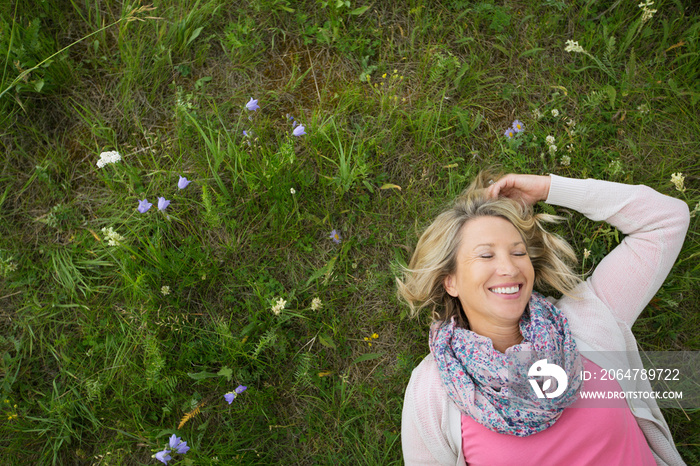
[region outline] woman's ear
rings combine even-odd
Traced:
[[[449,275],[444,278],[443,285],[448,294],[453,297],[458,297],[458,292],[454,284],[455,280],[454,275]]]

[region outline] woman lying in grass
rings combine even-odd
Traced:
[[[650,188],[593,180],[577,180],[557,176],[509,175],[491,182],[483,173],[454,203],[453,207],[437,217],[420,238],[399,291],[414,313],[431,306],[434,320],[429,335],[430,353],[413,372],[406,391],[402,419],[403,454],[406,464],[485,465],[625,465],[684,464],[674,445],[668,428],[655,399],[629,399],[596,406],[579,397],[580,391],[652,391],[648,381],[587,380],[582,382],[582,369],[594,373],[610,365],[606,356],[623,354],[625,367],[642,367],[631,326],[664,281],[680,251],[690,219],[686,203],[660,194]],[[593,274],[583,283],[569,268],[576,258],[570,245],[541,226],[559,218],[543,214],[533,215],[532,205],[539,201],[576,210],[595,221],[605,220],[628,236],[600,262]],[[565,296],[558,300],[547,300],[532,288],[551,286]],[[536,377],[539,369],[557,378]]]

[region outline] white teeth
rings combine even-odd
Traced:
[[[518,292],[519,288],[519,286],[513,286],[511,287],[504,287],[492,288],[491,291],[498,294],[513,294]]]

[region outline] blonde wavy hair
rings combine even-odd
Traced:
[[[555,289],[565,295],[572,296],[572,291],[582,280],[572,271],[572,265],[577,263],[576,255],[572,247],[562,238],[545,230],[542,226],[547,223],[556,223],[566,219],[548,214],[535,214],[532,207],[505,197],[489,198],[486,193],[489,183],[498,180],[500,176],[495,177],[487,172],[481,172],[467,189],[456,198],[450,208],[439,215],[420,237],[409,265],[403,271],[403,280],[397,277],[398,295],[409,304],[411,317],[418,315],[422,309],[431,307],[433,320],[450,320],[453,316],[462,327],[469,327],[458,298],[450,296],[444,288],[444,281],[446,277],[456,272],[456,258],[461,238],[460,231],[469,220],[484,216],[494,216],[506,219],[517,229],[524,241],[535,272],[535,287],[540,289],[547,286]]]

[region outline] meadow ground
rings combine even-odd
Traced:
[[[400,424],[403,392],[411,371],[427,353],[428,316],[412,320],[396,296],[395,277],[407,262],[423,227],[482,169],[595,178],[646,185],[687,202],[694,214],[685,245],[667,281],[634,326],[642,350],[700,350],[699,236],[700,168],[700,7],[691,0],[631,1],[410,1],[406,2],[159,0],[149,6],[104,0],[33,1],[0,5],[0,376],[0,447],[8,464],[157,464],[153,456],[177,433],[192,449],[170,464],[401,464]],[[568,216],[557,231],[571,242],[582,260],[576,268],[584,276],[622,239],[615,229],[540,203],[536,209]],[[680,452],[689,464],[700,464],[700,423],[696,409],[664,410]],[[229,404],[223,397],[240,385],[248,387]],[[514,120],[521,122],[525,131],[507,137]]]

